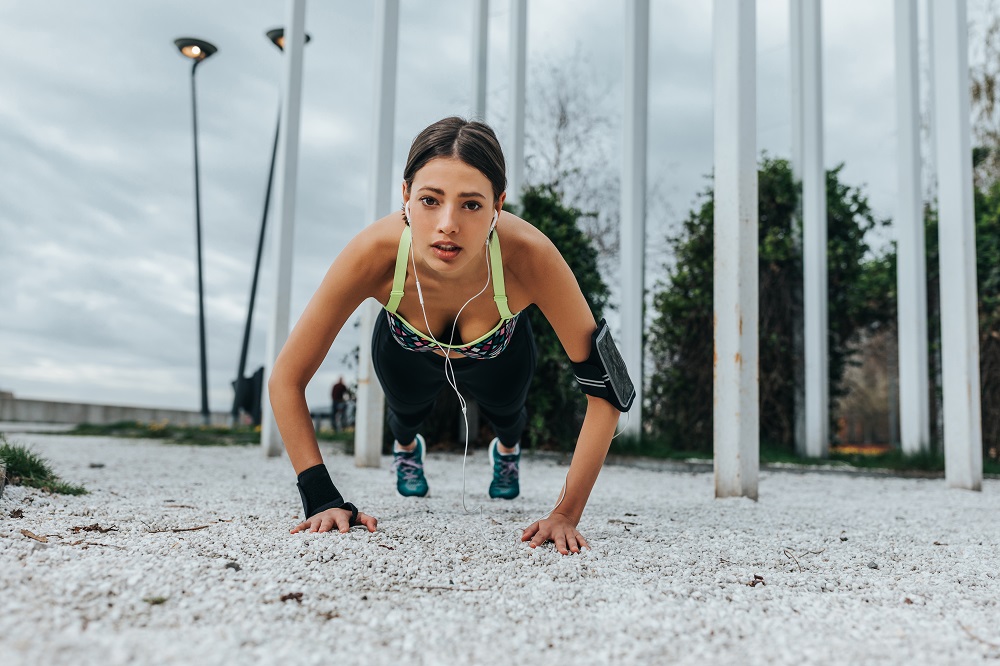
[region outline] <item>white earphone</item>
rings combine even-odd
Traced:
[[[486,243],[488,246],[492,233],[496,227],[498,220],[499,215],[499,211],[494,210],[494,213],[489,231],[487,236]]]

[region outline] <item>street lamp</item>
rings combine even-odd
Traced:
[[[237,375],[234,385],[234,399],[231,413],[232,423],[234,427],[238,422],[240,407],[250,412],[255,422],[259,422],[260,414],[259,398],[262,373],[255,373],[256,382],[244,377],[252,320],[265,235],[266,225],[272,188],[276,154],[280,130],[280,106],[274,138],[270,165],[253,275],[248,309]],[[284,28],[276,28],[266,32],[267,37],[279,50],[284,51]],[[305,34],[305,44],[311,40],[310,34]]]
[[[210,424],[210,415],[208,403],[208,391],[205,328],[202,259],[202,239],[200,205],[200,189],[195,75],[197,67],[201,62],[217,52],[217,48],[209,42],[192,38],[178,38],[174,42],[181,54],[193,61],[191,72],[192,110],[194,146],[194,171],[195,193],[196,231],[200,347],[201,383],[201,414],[205,425]]]

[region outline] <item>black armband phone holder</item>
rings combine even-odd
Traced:
[[[583,393],[605,399],[621,412],[628,412],[635,398],[636,393],[624,362],[613,340],[606,321],[602,319],[592,337],[592,348],[589,356],[585,361],[572,364],[576,379]]]
[[[333,508],[339,508],[351,511],[352,515],[350,525],[357,524],[358,510],[353,504],[346,502],[333,483],[326,466],[321,463],[305,470],[297,476],[297,485],[303,504],[304,514],[307,519],[318,513]]]

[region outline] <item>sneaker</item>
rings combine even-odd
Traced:
[[[417,444],[413,451],[398,451],[394,443],[393,453],[394,461],[393,465],[397,475],[397,489],[400,495],[423,497],[428,494],[429,488],[424,475],[423,466],[424,453],[426,447],[424,438],[418,433],[415,437]]]
[[[489,488],[489,494],[490,498],[514,499],[519,495],[519,465],[520,451],[519,446],[515,453],[507,455],[501,454],[497,451],[497,447],[500,442],[499,438],[494,438],[491,442],[489,448],[489,456],[493,469],[493,479]]]

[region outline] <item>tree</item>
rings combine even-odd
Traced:
[[[654,320],[650,333],[650,353],[655,368],[651,379],[648,410],[655,434],[675,449],[712,451],[713,358],[713,190],[706,190],[702,204],[687,215],[678,234],[668,240],[675,259],[654,296]],[[790,449],[794,448],[794,375],[787,370],[794,366],[793,326],[802,291],[802,262],[795,248],[797,189],[788,161],[764,157],[759,169],[759,328],[761,440]],[[876,252],[865,239],[868,233],[886,222],[876,219],[863,192],[840,181],[841,166],[827,172],[830,398],[832,404],[842,395],[844,371],[854,352],[861,331],[877,329],[894,320],[894,252]]]
[[[526,438],[531,446],[572,450],[581,426],[587,402],[577,387],[570,362],[553,329],[537,307],[533,306],[527,312],[534,332],[538,354],[535,374],[529,394],[529,420]],[[602,319],[610,292],[598,269],[598,251],[577,225],[581,212],[565,205],[552,186],[541,185],[526,188],[516,213],[542,231],[557,247],[575,276],[596,320]]]

